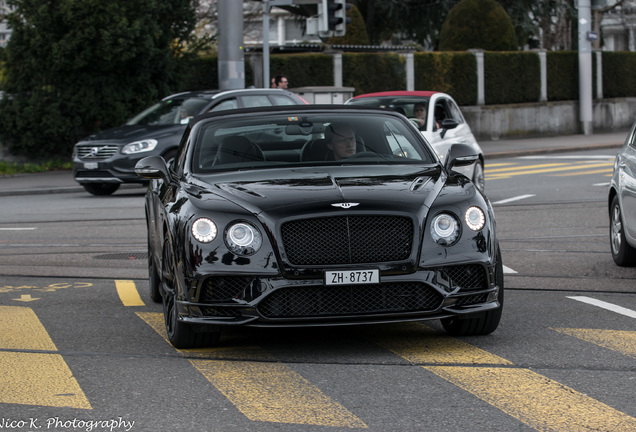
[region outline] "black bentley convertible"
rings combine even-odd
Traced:
[[[478,157],[468,145],[454,144],[444,165],[413,124],[401,115],[384,110],[315,105],[245,109],[203,115],[190,121],[173,163],[169,167],[159,155],[139,160],[135,172],[151,181],[146,198],[151,298],[163,304],[167,333],[173,346],[182,348],[217,344],[223,326],[324,326],[440,319],[445,330],[454,335],[479,335],[491,333],[498,327],[503,307],[503,268],[492,207],[486,197],[465,177],[452,168],[473,163]]]

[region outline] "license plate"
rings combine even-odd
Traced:
[[[368,269],[364,270],[356,270],[334,271],[325,271],[325,285],[339,285],[362,284],[377,284],[380,282],[379,273],[379,269]]]
[[[93,170],[98,168],[98,163],[96,162],[87,162],[85,163],[84,164],[84,169]]]

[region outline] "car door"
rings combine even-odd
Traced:
[[[457,143],[464,143],[476,147],[476,152],[480,152],[475,139],[459,108],[455,102],[450,96],[442,94],[434,94],[431,98],[427,115],[427,126],[425,135],[441,157],[444,158],[452,144]],[[454,120],[458,125],[451,129],[446,129],[442,127],[442,122],[447,119]]]
[[[631,239],[636,239],[636,129],[632,129],[627,145],[623,146],[618,154],[617,167],[619,171],[618,180],[618,188],[620,196],[623,215],[623,222],[625,226],[625,231]]]

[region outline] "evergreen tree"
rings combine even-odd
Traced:
[[[452,8],[443,24],[440,36],[439,51],[461,51],[474,48],[495,51],[511,51],[519,49],[514,27],[509,16],[500,4],[493,0],[462,0],[456,6]]]
[[[14,0],[15,10],[8,18],[13,32],[5,53],[3,89],[6,97],[0,102],[0,138],[12,153],[36,156],[70,155],[73,144],[80,138],[96,130],[121,124],[133,113],[149,103],[166,94],[178,78],[179,50],[195,25],[195,0]]]

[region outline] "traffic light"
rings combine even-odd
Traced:
[[[307,34],[314,34],[318,33],[321,37],[340,36],[344,36],[346,32],[346,24],[352,20],[346,17],[346,12],[350,7],[345,0],[321,0],[318,4],[318,15],[314,17],[307,19]]]
[[[346,24],[352,20],[346,17],[346,11],[351,6],[347,4],[346,0],[326,0],[327,5],[326,6],[328,27],[329,31],[334,31],[333,36],[344,36],[346,32]]]

